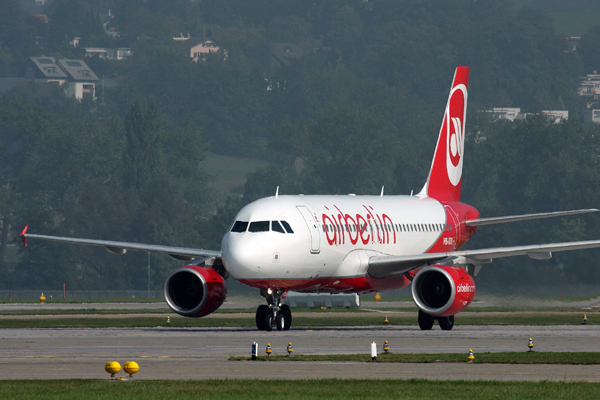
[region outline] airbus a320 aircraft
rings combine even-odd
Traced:
[[[334,195],[278,195],[258,200],[242,208],[222,240],[222,250],[218,251],[29,234],[26,227],[21,234],[24,244],[28,237],[61,242],[102,246],[112,253],[124,253],[128,250],[168,254],[176,259],[196,261],[173,272],[166,280],[164,292],[167,303],[178,314],[188,317],[202,317],[215,311],[225,300],[227,290],[224,278],[228,275],[245,284],[259,289],[267,304],[257,307],[256,324],[260,330],[288,330],[293,322],[290,307],[281,304],[281,298],[286,290],[315,293],[358,293],[379,292],[399,289],[411,284],[412,296],[419,310],[418,322],[421,329],[430,331],[436,319],[443,330],[452,330],[455,315],[471,303],[476,293],[474,279],[482,265],[495,258],[522,255],[537,259],[550,259],[551,252],[600,247],[600,240],[459,251],[480,226],[515,221],[598,211],[593,209],[491,218],[482,218],[474,207],[460,202],[469,67],[457,67],[454,77],[428,178],[421,192],[414,196],[384,196],[383,189],[380,196]]]

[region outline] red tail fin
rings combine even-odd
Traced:
[[[469,67],[457,67],[448,100],[430,172],[426,183],[421,193],[441,201],[460,201],[464,148],[465,125],[467,105]]]

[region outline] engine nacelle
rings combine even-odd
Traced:
[[[225,299],[227,294],[227,286],[222,276],[215,269],[192,265],[188,265],[180,268],[173,272],[167,279],[165,283],[164,291],[166,302],[176,313],[186,317],[202,317],[212,313],[221,306]]]
[[[420,310],[435,317],[443,317],[457,314],[471,303],[476,293],[474,280],[463,268],[457,267],[451,267],[440,265],[434,265],[420,270],[415,276],[412,282],[411,290],[414,301]]]

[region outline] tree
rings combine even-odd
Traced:
[[[596,25],[588,30],[581,38],[581,40],[577,48],[577,52],[580,56],[582,61],[583,73],[588,74],[600,70],[600,25]]]
[[[313,121],[304,120],[294,126],[288,122],[279,129],[274,146],[279,150],[291,153],[303,160],[305,169],[301,173],[302,188],[308,193],[353,193],[370,194],[378,193],[383,185],[394,186],[395,180],[393,173],[395,166],[395,157],[398,152],[392,132],[386,125],[380,114],[374,110],[365,110],[355,106],[336,107],[332,106],[318,115]]]

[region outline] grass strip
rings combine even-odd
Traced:
[[[0,311],[0,315],[22,315],[26,316],[41,315],[92,315],[105,315],[128,314],[159,314],[168,315],[174,313],[169,309],[107,309],[87,308],[85,309],[79,309],[59,310],[55,309],[47,310],[18,310]],[[228,309],[224,310],[217,310],[214,314],[241,314],[246,313],[253,314],[257,311],[254,309]]]
[[[417,363],[438,363],[442,362],[453,363],[464,363],[468,361],[466,353],[405,354],[395,353],[380,353],[374,362],[369,354],[343,354],[321,355],[311,355],[295,354],[293,358],[282,355],[262,356],[256,358],[261,361],[306,361],[369,362]],[[560,364],[583,365],[595,365],[600,364],[600,352],[547,352],[526,351],[520,352],[476,353],[474,363],[513,364]],[[252,360],[247,357],[231,357],[230,361],[239,361]]]
[[[37,328],[124,328],[147,327],[167,327],[166,318],[149,316],[145,317],[115,318],[107,317],[84,317],[70,318],[66,317],[48,318],[22,319],[0,319],[0,329]],[[179,327],[183,328],[188,327],[255,327],[255,321],[250,319],[228,319],[205,318],[201,319],[178,317],[170,316],[171,323],[169,327],[175,329]]]
[[[0,318],[0,328],[80,328],[147,327],[166,326],[166,320],[165,315],[171,315],[171,327],[255,327],[255,316],[251,313],[246,316],[237,316],[233,318],[184,318],[163,310],[162,316],[156,316],[121,318],[107,316],[103,317],[88,316],[43,318]],[[456,326],[483,325],[522,325],[526,326],[561,325],[582,325],[582,314],[552,313],[525,314],[513,313],[488,315],[480,313],[461,313],[456,319]],[[388,316],[389,324],[384,326],[382,316],[363,315],[344,316],[336,315],[329,318],[304,316],[294,317],[293,322],[293,329],[304,327],[310,328],[347,326],[349,327],[378,326],[384,329],[388,326],[415,326],[417,320],[416,315],[400,316]],[[600,314],[588,314],[588,325],[597,324],[600,319]],[[114,314],[125,314],[119,311]]]
[[[93,303],[161,303],[165,301],[164,298],[127,298],[104,298],[82,299],[61,299],[57,298],[52,300],[48,299],[47,302],[50,303],[82,304]],[[14,299],[0,298],[0,303],[40,303],[39,299]]]
[[[151,400],[158,399],[278,399],[366,399],[371,398],[380,400],[395,399],[443,399],[447,400],[471,398],[482,399],[589,399],[600,397],[600,384],[584,382],[547,382],[453,381],[435,381],[419,379],[403,380],[359,380],[355,379],[283,380],[233,380],[158,381],[142,381],[64,380],[48,381],[34,380],[0,381],[0,399],[31,399],[62,400],[70,398],[85,399],[101,399],[130,398]]]

